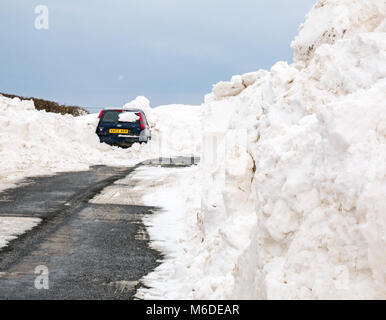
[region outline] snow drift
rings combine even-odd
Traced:
[[[216,84],[203,105],[203,116],[210,125],[205,127],[201,171],[192,170],[191,183],[202,183],[202,203],[199,212],[192,206],[185,208],[187,232],[183,235],[177,235],[173,241],[181,245],[167,252],[168,260],[157,271],[145,278],[153,288],[139,292],[144,298],[247,299],[379,299],[386,298],[386,89],[386,3],[382,0],[321,0],[312,9],[292,45],[294,52],[294,63],[279,62],[269,71],[261,71],[233,77],[231,81]],[[162,232],[157,232],[157,225],[153,224],[149,230],[156,243],[162,243]],[[187,204],[194,203],[183,193]]]
[[[16,98],[12,99],[6,98],[0,95],[0,163],[1,167],[0,178],[0,189],[10,187],[21,178],[34,175],[49,174],[53,172],[87,170],[92,165],[128,166],[150,158],[157,158],[161,156],[198,155],[200,151],[200,141],[195,138],[199,133],[196,128],[200,126],[200,108],[196,106],[164,106],[152,109],[148,100],[144,97],[139,97],[125,106],[134,107],[139,107],[143,109],[152,125],[152,141],[146,145],[135,144],[132,148],[125,150],[99,143],[99,139],[95,133],[98,121],[97,114],[76,117],[45,112],[36,110],[32,101],[27,101]],[[182,139],[172,139],[177,136]]]

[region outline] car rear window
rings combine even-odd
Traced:
[[[118,122],[119,118],[119,116],[120,112],[118,111],[112,110],[108,110],[110,111],[105,111],[103,112],[101,122]]]
[[[120,122],[119,120],[119,116],[122,112],[123,111],[115,110],[108,110],[104,111],[101,118],[101,122],[103,123],[107,123]],[[139,119],[135,122],[138,124],[140,123]],[[137,114],[139,113],[135,112],[136,115],[139,115]]]

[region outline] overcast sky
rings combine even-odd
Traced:
[[[316,0],[148,0],[0,0],[0,92],[51,99],[61,103],[92,107],[120,106],[139,95],[150,98],[152,106],[174,103],[199,104],[203,102],[204,95],[211,91],[212,85],[222,80],[228,80],[233,75],[257,70],[261,68],[269,69],[277,60],[293,61],[290,43],[296,34],[300,25]],[[39,30],[35,29],[35,9],[37,5],[46,5],[49,10],[49,30]]]

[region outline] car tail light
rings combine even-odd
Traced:
[[[143,118],[141,112],[139,112],[138,115],[140,119],[140,122],[141,130],[144,130],[145,128],[144,121],[143,123]]]
[[[104,111],[102,110],[99,114],[98,119],[100,119]]]

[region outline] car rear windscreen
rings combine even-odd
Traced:
[[[110,111],[105,111],[103,112],[101,122],[118,122],[119,118],[119,116],[120,112],[113,110],[108,110]]]
[[[113,110],[106,110],[108,111],[104,111],[101,118],[101,122],[103,123],[107,123],[120,122],[119,117],[119,116],[122,112],[121,111]],[[138,121],[134,122],[137,123],[139,126],[139,118]],[[137,111],[135,114],[137,115]]]

